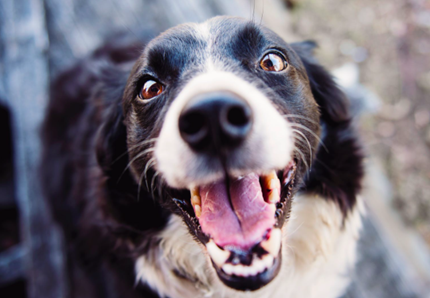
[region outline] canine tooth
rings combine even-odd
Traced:
[[[194,207],[194,211],[197,218],[200,218],[201,214],[201,206],[199,205],[195,205]]]
[[[231,253],[220,248],[215,244],[213,240],[210,240],[206,245],[206,247],[210,256],[213,261],[218,267],[222,267],[224,270],[225,262],[229,258],[230,254]]]
[[[198,193],[198,189],[195,188],[191,190],[191,203],[193,207],[197,218],[199,218],[201,214],[201,199]]]
[[[275,175],[277,174],[274,174],[269,183],[270,189],[280,188],[280,182],[277,176]]]
[[[191,203],[194,205],[201,205],[201,198],[198,196],[195,195],[191,197]]]
[[[273,265],[274,259],[275,258],[271,255],[265,255],[262,260],[265,267],[265,268],[269,268]]]
[[[200,197],[199,187],[195,186],[196,187],[192,187],[190,188],[191,196],[194,197],[192,196],[196,196]]]
[[[258,273],[260,273],[264,271],[266,267],[265,268],[265,264],[263,260],[259,259],[257,259],[256,262],[255,267]]]
[[[269,174],[262,177],[263,183],[263,188],[268,192],[267,195],[267,199],[268,203],[276,203],[279,199],[280,182],[277,176],[275,171],[271,171]]]
[[[281,229],[277,228],[275,228],[270,232],[270,236],[268,240],[264,241],[261,242],[261,246],[269,253],[274,257],[278,255],[281,245],[282,233]]]
[[[231,275],[233,272],[233,265],[229,264],[224,264],[222,267],[222,269],[226,274]]]
[[[268,203],[274,204],[279,201],[280,195],[278,189],[274,188],[272,188],[272,189],[268,196]]]

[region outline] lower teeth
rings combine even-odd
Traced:
[[[270,255],[264,255],[262,259],[255,258],[250,266],[245,266],[240,264],[236,265],[230,264],[223,264],[222,269],[226,274],[231,275],[241,276],[243,277],[252,276],[256,275],[265,271],[273,265],[274,261],[274,257]]]

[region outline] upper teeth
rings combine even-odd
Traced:
[[[199,189],[198,187],[193,187],[190,189],[191,195],[191,203],[194,209],[195,214],[197,218],[199,218],[201,214],[201,199]]]
[[[280,189],[281,187],[280,182],[277,176],[275,171],[273,170],[267,175],[262,176],[262,181],[263,193],[267,193],[265,197],[267,202],[273,204],[279,201],[280,199]]]
[[[242,277],[252,276],[256,275],[264,271],[272,266],[275,258],[271,255],[263,255],[262,259],[254,258],[251,265],[247,266],[239,264],[235,265],[229,263],[222,266],[222,270],[229,275],[244,276]]]

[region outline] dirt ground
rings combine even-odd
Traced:
[[[290,2],[293,32],[304,39],[314,39],[321,45],[317,52],[318,59],[331,70],[349,62],[358,64],[360,72],[360,82],[379,97],[379,108],[373,113],[367,113],[362,117],[360,127],[370,162],[380,162],[393,186],[393,199],[390,203],[401,215],[405,222],[419,232],[430,247],[430,0],[363,0],[359,1],[319,0],[298,0]]]

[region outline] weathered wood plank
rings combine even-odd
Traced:
[[[0,4],[0,32],[2,46],[0,59],[2,66],[1,78],[6,99],[11,109],[15,154],[15,175],[17,199],[20,211],[22,243],[23,249],[29,252],[24,258],[24,265],[27,281],[29,297],[59,298],[66,297],[66,285],[64,277],[64,262],[60,234],[52,221],[48,207],[43,197],[38,178],[39,158],[41,150],[39,131],[48,97],[48,66],[46,56],[46,52],[48,48],[48,40],[45,28],[43,0],[2,0]]]

